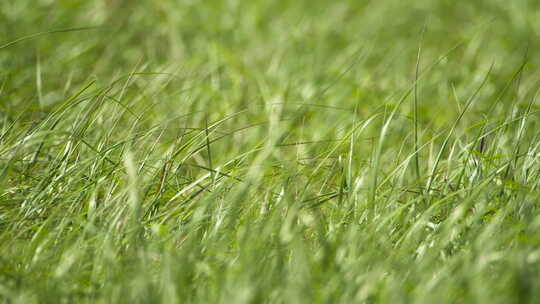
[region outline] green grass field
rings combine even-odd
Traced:
[[[537,0],[413,1],[355,1],[285,0],[281,1],[199,0],[127,1],[1,0],[0,7],[0,303],[422,303],[540,303],[540,101],[536,99],[540,88],[540,4]]]

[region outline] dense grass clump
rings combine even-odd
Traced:
[[[420,1],[233,1],[142,1],[104,0],[88,1],[8,0],[0,2],[0,259],[0,300],[6,303],[530,303],[538,303],[540,296],[540,193],[539,56],[540,4],[533,0]]]

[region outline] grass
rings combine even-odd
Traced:
[[[0,274],[0,299],[6,303],[505,303],[535,303],[540,297],[539,103],[538,4],[534,1],[477,0],[456,4],[450,1],[121,1],[73,1],[19,0],[0,2]]]

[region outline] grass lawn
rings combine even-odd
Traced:
[[[416,1],[236,0],[97,0],[93,1],[45,0],[1,0],[0,5],[0,303],[408,303],[540,303],[540,81],[540,2],[533,0]]]

